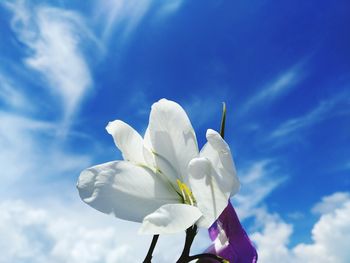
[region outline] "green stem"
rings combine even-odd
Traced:
[[[159,237],[159,235],[154,235],[152,239],[152,241],[148,252],[143,262],[144,263],[151,263],[153,252]]]

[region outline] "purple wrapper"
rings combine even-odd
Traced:
[[[209,235],[213,243],[206,251],[207,253],[211,253],[219,256],[227,260],[231,263],[256,263],[258,256],[256,250],[242,226],[233,207],[230,201],[228,205],[224,210],[217,220],[209,229]],[[202,263],[209,262],[217,262],[213,260],[201,260],[197,261]]]

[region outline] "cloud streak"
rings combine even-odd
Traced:
[[[241,113],[245,113],[256,108],[269,103],[275,100],[288,92],[298,84],[302,80],[301,73],[301,64],[303,63],[298,63],[286,71],[281,74],[273,80],[262,87],[259,92],[252,96],[249,100],[245,102],[243,107],[241,109]]]
[[[102,39],[106,42],[111,36],[114,31],[118,31],[121,35],[121,39],[128,37],[131,32],[135,29],[147,12],[151,6],[152,0],[147,0],[139,1],[131,0],[127,1],[123,0],[122,1],[116,0],[102,0],[97,4],[95,16],[96,16],[104,21],[104,27],[102,35]]]
[[[108,42],[114,32],[119,34],[118,39],[122,42],[126,40],[130,37],[132,32],[134,32],[146,16],[148,14],[152,12],[153,16],[163,17],[177,11],[183,3],[183,0],[158,1],[152,0],[100,0],[94,9],[95,11],[94,15],[96,20],[101,21],[103,25],[102,35],[101,38],[104,43]]]
[[[302,116],[291,119],[284,122],[271,133],[271,139],[280,138],[282,137],[284,140],[287,136],[289,140],[293,137],[289,135],[294,134],[303,129],[305,129],[332,117],[336,116],[340,114],[349,114],[350,98],[347,93],[340,93],[326,100],[321,101],[315,108],[306,113]]]

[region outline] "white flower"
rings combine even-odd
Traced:
[[[77,185],[81,199],[94,208],[104,213],[112,213],[119,218],[142,223],[140,233],[154,234],[173,233],[186,229],[195,223],[199,226],[208,228],[218,217],[227,205],[230,197],[238,191],[239,185],[234,165],[229,147],[217,132],[209,129],[206,134],[207,142],[199,153],[195,132],[185,112],[180,105],[172,101],[162,99],[152,105],[149,121],[149,125],[143,138],[131,127],[122,121],[118,120],[109,123],[106,129],[113,137],[116,145],[122,153],[124,161],[114,161],[91,167],[83,171],[80,175]]]

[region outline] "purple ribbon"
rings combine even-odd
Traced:
[[[221,257],[227,260],[231,263],[256,263],[258,256],[256,250],[242,226],[233,207],[230,201],[228,205],[224,210],[217,220],[213,224],[209,229],[209,235],[213,243],[206,251],[207,253],[211,253]],[[217,262],[209,259],[198,261],[202,263],[207,262]]]

